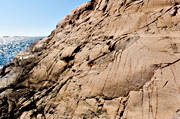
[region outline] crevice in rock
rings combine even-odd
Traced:
[[[176,18],[178,14],[178,3],[175,3],[175,6],[168,8],[162,8],[167,10],[166,11],[162,10],[155,12],[155,17],[148,17],[147,21],[143,23],[143,26],[127,33],[121,35],[117,29],[111,28],[107,30],[107,34],[105,29],[106,25],[111,27],[110,23],[103,23],[106,22],[113,22],[109,16],[113,10],[118,11],[112,6],[116,6],[113,2],[105,4],[101,6],[101,11],[93,10],[99,5],[102,1],[95,0],[91,0],[85,7],[75,10],[73,14],[69,16],[65,20],[64,24],[58,26],[56,30],[54,30],[48,38],[47,43],[47,48],[43,49],[40,54],[37,54],[38,59],[35,59],[35,62],[27,61],[23,66],[19,60],[13,64],[8,65],[1,69],[0,74],[2,78],[10,73],[11,67],[17,67],[21,69],[18,77],[15,82],[6,87],[0,89],[0,93],[11,90],[15,93],[22,90],[27,90],[27,94],[22,95],[17,98],[21,101],[17,103],[17,102],[7,97],[3,99],[0,99],[0,117],[5,116],[3,117],[17,118],[21,116],[25,111],[31,111],[35,112],[30,116],[35,119],[39,114],[46,118],[46,114],[43,113],[48,102],[45,101],[49,100],[51,104],[52,103],[62,88],[68,94],[63,97],[69,96],[68,91],[77,91],[83,90],[83,83],[87,83],[86,79],[80,78],[83,80],[78,89],[78,83],[75,88],[71,84],[71,78],[75,83],[81,80],[75,81],[73,77],[82,73],[82,77],[85,75],[89,75],[87,72],[90,70],[94,73],[99,74],[100,71],[96,72],[96,69],[104,67],[103,71],[108,66],[105,64],[101,67],[97,67],[104,63],[109,63],[109,61],[113,61],[115,56],[122,51],[126,50],[132,44],[136,43],[137,39],[133,41],[130,37],[138,36],[138,32],[144,28],[149,27],[153,24],[157,22],[161,17],[167,13],[171,12],[172,13],[170,17]],[[35,86],[40,83],[47,82],[49,86],[40,88],[40,90],[36,91],[31,90],[25,85],[24,87],[23,81],[29,80],[31,75],[30,72],[35,67],[42,64],[38,62],[40,62],[43,58],[43,54],[47,55],[44,53],[50,54],[49,49],[59,48],[60,52],[61,46],[56,41],[56,36],[58,31],[66,35],[64,39],[62,37],[61,43],[66,45],[62,47],[64,47],[73,45],[77,46],[73,52],[72,51],[67,55],[59,59],[59,54],[55,57],[54,57],[52,65],[48,67],[46,72],[48,76],[44,78],[48,78],[34,83]],[[82,49],[86,43],[82,44],[81,43],[80,39],[88,41],[88,45],[95,44],[106,44],[103,42],[111,40],[106,45],[105,50],[107,51],[102,52],[90,59],[82,57],[83,60],[88,61],[88,67],[82,65],[83,71],[79,68],[81,66],[73,60],[77,54],[83,50],[89,55],[89,49],[93,49],[93,46],[88,46],[88,48]],[[82,100],[83,101],[87,99],[96,99],[91,103],[97,102],[96,107],[101,108],[97,111],[91,111],[90,115],[92,115],[100,119],[102,114],[106,115],[106,112],[103,112],[102,107],[105,105],[98,100],[102,99],[104,101],[110,102],[116,98],[120,98],[120,97],[116,97],[115,92],[112,93],[113,96],[105,96],[102,94],[98,96],[88,97]],[[129,13],[128,8],[132,6],[138,5],[138,10],[141,10],[141,5],[145,1],[141,0],[123,0],[121,4],[126,11],[124,11],[127,16]],[[117,111],[117,117],[124,118],[126,111],[128,99],[125,100],[120,102],[122,109],[122,111],[120,106]],[[146,81],[136,87],[131,87],[127,86],[129,90],[121,97],[126,99],[126,97],[132,89],[133,90],[138,91],[142,89],[145,84],[149,83],[149,76]],[[155,64],[152,72],[158,69],[162,69],[170,66],[180,61],[180,59],[169,63]],[[53,68],[59,60],[64,60],[61,62],[65,63],[60,73],[58,71],[57,75],[53,73]],[[7,114],[1,111],[8,112],[8,107],[10,107],[10,103],[12,103],[12,110]],[[145,72],[138,72],[137,75],[141,75],[141,79],[143,79],[143,73],[148,72],[145,68]],[[129,85],[131,80],[129,74],[127,77],[127,85]],[[169,82],[166,79],[166,82],[162,84],[162,88],[166,87]],[[130,70],[129,73],[132,73],[132,77],[136,75],[136,72]],[[81,99],[72,96],[75,101],[79,102]],[[80,37],[82,29],[88,33],[82,33],[82,38]],[[54,112],[52,111],[46,111],[53,116]],[[88,117],[89,111],[88,114],[84,114],[84,118]],[[107,35],[112,34],[110,37],[102,37]],[[95,11],[91,18],[91,11]],[[124,64],[131,62],[135,63],[133,58],[132,61],[127,62]],[[51,74],[53,74],[53,80],[51,82]],[[122,23],[122,27],[126,21],[126,19]],[[59,42],[61,39],[58,35],[58,40]],[[105,80],[105,84],[108,84],[109,82]],[[103,90],[108,87],[104,85]],[[73,32],[78,32],[74,36]],[[74,41],[70,41],[69,39],[75,39]],[[136,55],[136,53],[132,52],[132,55]],[[103,16],[98,18],[98,14],[99,15]],[[94,66],[92,70],[89,67],[91,67]],[[84,73],[84,69],[88,71]],[[137,80],[137,82],[141,82],[141,80]],[[95,32],[97,28],[99,31]],[[117,35],[121,37],[116,38]],[[65,104],[66,107],[70,105]],[[137,11],[139,12],[143,12],[145,11]],[[83,72],[79,73],[80,70]],[[113,26],[117,24],[113,24],[112,28]],[[77,43],[82,45],[77,45]],[[115,68],[111,70],[116,70]],[[120,14],[123,16],[123,13]],[[65,77],[68,75],[68,78]],[[131,14],[133,14],[131,10]],[[113,18],[113,14],[111,17]],[[85,26],[85,30],[83,29]],[[20,92],[17,94],[21,94]],[[64,101],[63,99],[60,101]],[[112,89],[116,90],[115,88]],[[177,49],[178,52],[178,46]]]
[[[0,78],[4,77],[4,76],[10,72],[10,70],[6,71],[7,68],[10,68],[16,65],[12,62],[11,62],[7,64],[1,69],[0,70]]]
[[[148,23],[145,25],[141,27],[136,29],[136,30],[122,34],[123,35],[119,36],[119,38],[123,36],[127,36],[127,35],[135,33],[140,30],[149,26],[159,20],[159,18],[160,18],[168,12],[172,10],[174,7],[175,6],[172,6],[169,8],[163,13],[157,17],[149,23]]]
[[[176,16],[178,12],[178,7],[176,6],[175,5],[174,10],[172,16]]]
[[[126,10],[126,9],[135,4],[137,5],[140,4],[144,4],[144,1],[142,0],[132,0],[128,3],[126,3],[126,5],[124,6],[126,6],[124,10],[125,12]]]
[[[175,64],[180,61],[180,59],[178,59],[173,62],[167,63],[155,64],[154,63],[154,67],[158,68],[163,69],[172,65]]]
[[[21,116],[22,113],[26,111],[32,110],[33,109],[37,109],[36,103],[41,99],[46,96],[50,93],[51,93],[51,92],[57,85],[56,83],[55,85],[51,87],[46,91],[44,93],[42,92],[39,96],[35,98],[34,95],[31,99],[31,100],[28,101],[27,104],[21,106],[21,108],[20,106],[18,110],[14,110],[14,117],[17,118],[20,116]]]
[[[123,109],[121,111],[119,117],[120,115],[120,119],[123,118],[124,118],[124,113],[126,109],[127,103],[129,99],[129,96],[126,96],[128,97],[124,100],[122,99],[120,104],[124,105],[123,106]]]

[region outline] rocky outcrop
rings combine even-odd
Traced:
[[[24,119],[28,118],[49,119],[53,118],[58,119],[77,119],[81,118],[86,119],[95,119],[99,118],[104,119],[180,119],[180,51],[180,0],[93,0],[84,4],[74,10],[62,20],[58,24],[56,29],[48,37],[36,42],[25,51],[18,54],[12,62],[3,67],[0,72],[1,79],[0,82],[0,119],[7,118],[15,118]]]

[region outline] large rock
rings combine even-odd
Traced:
[[[14,60],[3,68],[0,72],[0,119],[7,118],[17,118],[24,119],[28,118],[49,119],[77,119],[81,118],[86,119],[98,119],[96,118],[106,119],[180,119],[180,26],[180,0],[93,0],[83,4],[74,10],[61,21],[58,24],[56,29],[47,37],[35,43],[26,50],[18,54]]]

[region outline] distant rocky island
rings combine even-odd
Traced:
[[[83,4],[74,10],[56,25],[56,29],[47,37],[37,41],[31,45],[25,50],[17,54],[12,61],[5,65],[0,71],[0,119],[80,119],[180,119],[180,24],[180,0],[92,0]]]

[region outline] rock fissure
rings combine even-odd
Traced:
[[[74,10],[61,21],[58,24],[55,30],[46,38],[44,38],[30,46],[27,50],[18,54],[12,62],[4,66],[0,71],[0,118],[39,119],[46,119],[72,118],[77,119],[82,118],[119,119],[131,119],[136,118],[141,119],[176,119],[180,117],[178,110],[180,106],[179,99],[179,87],[180,83],[178,79],[179,75],[180,64],[179,54],[180,50],[179,35],[179,21],[180,15],[179,6],[180,0],[92,0],[82,5]]]

